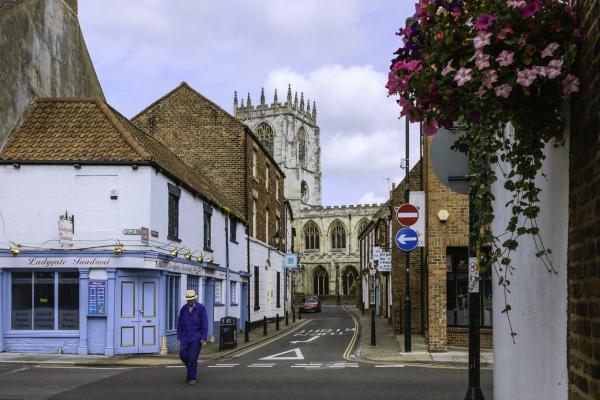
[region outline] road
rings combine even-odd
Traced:
[[[246,400],[283,399],[287,400],[302,399],[421,399],[464,399],[467,385],[467,371],[462,368],[447,368],[401,365],[382,365],[359,362],[343,357],[355,333],[354,319],[342,307],[324,306],[322,313],[308,316],[306,324],[250,350],[246,349],[233,354],[228,358],[201,364],[198,385],[190,386],[185,383],[185,369],[175,367],[108,369],[37,367],[17,366],[0,369],[0,399],[100,399],[105,400],[132,399],[223,399],[242,398]],[[492,370],[482,370],[482,385],[486,400],[492,399]]]

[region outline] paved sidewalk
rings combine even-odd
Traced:
[[[181,365],[177,351],[166,355],[152,354],[117,355],[110,357],[95,355],[83,356],[68,354],[15,353],[4,352],[0,354],[0,364],[25,364],[64,365],[96,367],[143,367],[156,366]],[[276,330],[275,322],[267,324],[267,336],[263,336],[263,329],[262,325],[251,330],[248,343],[244,343],[244,333],[238,334],[238,348],[219,351],[219,343],[208,343],[201,349],[200,362],[205,362],[222,358],[241,350],[258,344],[282,334],[294,328],[298,328],[307,323],[307,319],[293,321],[290,315],[289,326],[285,326],[285,320],[280,321],[280,331]]]
[[[365,311],[364,315],[354,306],[346,306],[347,310],[357,319],[360,325],[360,335],[355,352],[355,358],[360,361],[376,363],[408,363],[455,364],[468,365],[468,348],[450,348],[448,352],[428,353],[423,335],[412,335],[411,340],[412,352],[404,353],[404,336],[395,334],[391,325],[386,318],[375,316],[376,346],[371,346],[371,312]],[[481,349],[481,366],[493,366],[493,351]]]

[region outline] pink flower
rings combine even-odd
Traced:
[[[549,44],[545,47],[545,48],[541,53],[541,57],[544,58],[548,57],[552,57],[554,53],[560,46],[558,43],[554,42],[553,42]]]
[[[507,38],[509,35],[513,33],[513,30],[511,26],[507,24],[498,32],[497,37],[499,40],[503,40]]]
[[[509,66],[513,63],[514,52],[506,51],[508,50],[503,50],[496,59],[500,66],[504,67]]]
[[[561,60],[556,59],[551,61],[550,61],[548,65],[545,70],[546,70],[546,75],[549,79],[553,79],[560,75],[563,63],[563,62],[562,58]]]
[[[482,70],[489,67],[491,65],[490,64],[489,60],[490,56],[482,52],[476,52],[475,59],[475,64],[479,70]]]
[[[527,42],[527,36],[526,34],[522,34],[519,39],[518,41],[519,49],[522,49],[525,45]]]
[[[480,30],[485,30],[492,26],[496,18],[494,15],[484,14],[482,14],[478,19],[475,25],[477,30],[482,31]]]
[[[483,85],[481,85],[476,93],[478,96],[478,97],[482,98],[487,90]]]
[[[570,93],[578,92],[579,90],[579,85],[580,83],[578,78],[571,74],[569,74],[563,79],[562,83],[563,87],[563,93],[566,95]]]
[[[525,7],[527,5],[526,1],[522,0],[507,0],[507,4],[509,7],[521,9]]]
[[[525,69],[517,72],[517,83],[521,85],[521,86],[528,87],[533,83],[537,76],[535,72],[531,69]]]
[[[436,40],[440,41],[444,39],[444,32],[440,31],[435,34],[435,36]]]
[[[411,60],[411,61],[405,64],[405,69],[406,69],[411,72],[417,72],[421,70],[422,68],[422,66],[419,60]]]
[[[472,69],[468,68],[461,67],[458,71],[454,78],[454,79],[457,83],[459,87],[464,85],[472,79],[471,75]]]
[[[480,49],[490,44],[490,39],[492,35],[491,33],[484,31],[480,31],[477,35],[473,40],[473,42],[475,49]]]
[[[439,125],[437,120],[433,119],[434,120],[424,122],[422,126],[423,135],[427,136],[431,136],[435,134],[439,129]]]
[[[452,58],[442,70],[441,73],[442,76],[447,76],[450,72],[454,71],[454,69],[451,65],[453,61]]]
[[[533,66],[532,68],[536,75],[540,77],[546,77],[547,75],[546,67],[542,66]]]
[[[512,87],[508,84],[498,85],[494,90],[497,97],[507,98],[510,94],[512,90]]]
[[[532,17],[538,12],[541,10],[542,6],[541,2],[538,0],[534,0],[528,4],[523,8],[521,10],[521,15],[524,19]]]
[[[497,80],[498,78],[497,71],[492,69],[488,70],[483,71],[481,79],[483,86],[484,86],[488,89],[492,89],[493,85]]]

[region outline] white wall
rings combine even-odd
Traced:
[[[543,168],[548,178],[538,177],[537,183],[541,189],[541,210],[538,221],[541,235],[545,245],[552,250],[553,265],[559,274],[550,274],[535,255],[536,251],[532,238],[525,238],[520,241],[518,252],[511,257],[516,270],[511,278],[509,302],[512,306],[511,319],[517,335],[513,344],[505,314],[500,313],[504,307],[503,292],[497,284],[499,278],[494,274],[493,310],[494,318],[494,398],[499,400],[510,399],[567,399],[568,378],[567,373],[567,248],[568,226],[568,153],[564,148],[555,149],[549,146]],[[498,172],[499,180],[492,189],[496,199],[494,207],[496,218],[493,225],[494,234],[501,233],[512,214],[505,205],[510,199],[507,191],[503,189],[504,182]]]
[[[251,267],[250,288],[250,309],[252,322],[260,320],[265,316],[268,318],[274,318],[278,312],[281,318],[285,313],[284,295],[285,271],[282,266],[283,262],[283,254],[274,250],[262,242],[254,239],[250,237],[250,263]],[[254,310],[255,299],[254,290],[254,267],[259,266],[259,302],[260,310]],[[276,278],[277,272],[280,272],[280,308],[276,307],[277,303],[276,294]]]

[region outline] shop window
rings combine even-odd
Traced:
[[[214,299],[215,304],[223,304],[222,287],[222,280],[215,280]]]
[[[187,290],[194,290],[198,296],[199,292],[199,276],[193,275],[188,275],[187,278]]]
[[[468,283],[468,248],[465,247],[447,248],[447,326],[468,326],[469,316],[469,306],[468,302],[469,298]],[[492,322],[491,310],[492,308],[492,288],[491,275],[488,270],[480,274],[481,279],[480,284],[480,314],[481,325],[485,327],[492,327]]]
[[[12,272],[11,297],[12,302],[11,319],[11,330],[79,330],[79,272],[43,272]]]
[[[230,284],[230,304],[235,305],[237,304],[237,282],[233,281],[231,281]]]
[[[166,329],[169,331],[173,331],[177,329],[177,322],[179,309],[180,287],[180,276],[168,275],[167,276],[167,325]]]

